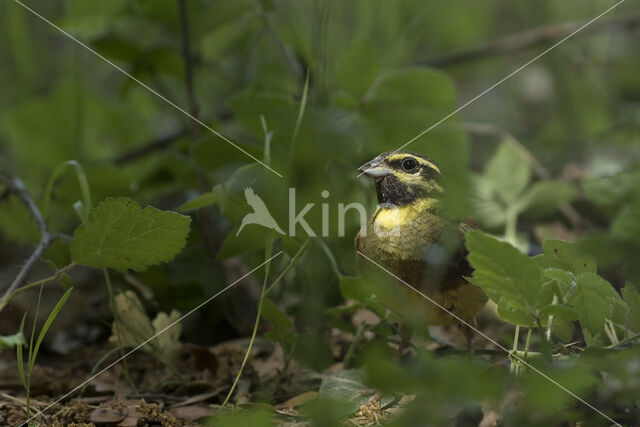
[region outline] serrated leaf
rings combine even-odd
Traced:
[[[595,260],[591,257],[580,252],[578,245],[574,243],[556,239],[548,239],[543,242],[543,252],[545,253],[534,258],[538,264],[545,269],[552,268],[556,268],[573,272],[575,274],[579,274],[585,272],[596,272],[597,266]]]
[[[507,205],[512,205],[530,181],[531,177],[531,169],[529,165],[510,143],[504,142],[500,145],[486,167],[484,175],[491,184],[494,190]]]
[[[477,230],[470,230],[466,235],[466,245],[469,251],[468,259],[475,270],[472,278],[472,282],[486,290],[490,296],[498,295],[504,299],[510,300],[510,305],[534,306],[537,302],[541,289],[541,283],[542,271],[531,258],[521,252],[509,243],[501,241],[492,236]]]
[[[582,327],[590,332],[593,337],[597,336],[603,331],[605,320],[612,318],[613,307],[616,303],[621,302],[618,294],[610,284],[595,273],[589,272],[580,274],[576,278],[576,287],[569,299],[569,304],[579,313],[579,320]]]
[[[190,218],[174,212],[163,211],[150,207],[141,209],[138,203],[126,198],[114,198],[106,200],[90,211],[88,220],[76,229],[71,247],[72,260],[76,263],[97,268],[112,268],[122,271],[129,269],[141,271],[152,265],[170,261],[185,245],[190,225]]]

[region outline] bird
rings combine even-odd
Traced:
[[[251,187],[247,187],[244,192],[247,203],[253,208],[254,212],[246,214],[243,218],[241,224],[236,234],[237,237],[244,227],[249,224],[257,224],[274,230],[281,234],[285,234],[270,213],[262,199],[256,195]]]
[[[378,287],[375,294],[383,304],[402,319],[434,325],[458,325],[464,334],[470,354],[475,325],[475,317],[489,299],[481,289],[464,279],[472,275],[473,270],[466,258],[468,253],[464,244],[466,230],[479,227],[470,217],[461,221],[448,218],[443,209],[443,198],[445,191],[445,182],[439,166],[432,159],[415,153],[396,151],[383,153],[361,166],[359,172],[373,179],[377,196],[378,206],[356,235],[354,245],[360,267],[368,263],[363,258],[373,261],[386,269],[399,280],[391,286]],[[404,327],[401,320],[400,329],[401,340],[398,351],[401,356],[411,337],[411,327]],[[426,301],[419,294],[401,282],[409,284],[441,306]]]

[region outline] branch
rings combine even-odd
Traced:
[[[168,147],[181,138],[187,135],[187,129],[181,129],[160,137],[145,144],[140,147],[124,153],[114,159],[113,162],[117,165],[123,165],[137,160],[151,154],[156,151],[162,150]]]
[[[195,97],[193,82],[192,56],[190,49],[189,28],[187,6],[185,0],[178,0],[179,5],[182,49],[182,53],[185,70],[185,79],[187,88],[187,92],[190,108],[191,115],[198,119],[199,106]],[[194,122],[194,129],[200,129]]]
[[[41,236],[40,242],[32,254],[22,268],[15,279],[5,292],[0,302],[0,306],[4,306],[8,301],[9,296],[24,282],[28,274],[38,261],[46,250],[55,239],[64,237],[58,234],[53,235],[50,233],[45,221],[39,209],[33,200],[27,192],[21,180],[17,177],[13,177],[5,182],[8,191],[17,195],[26,206],[35,220],[40,230]]]
[[[509,35],[475,47],[455,53],[419,62],[419,64],[440,67],[444,67],[461,63],[498,55],[504,55],[541,45],[558,41],[580,28],[585,22],[567,22],[538,28],[519,33]],[[584,35],[591,34],[601,31],[618,28],[631,30],[640,25],[640,14],[622,14],[606,19],[599,20],[584,28],[579,34]]]

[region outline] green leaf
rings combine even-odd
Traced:
[[[640,215],[640,202],[636,202],[622,209],[616,217],[611,225],[611,232],[614,236],[618,236],[623,239],[631,240],[636,242],[640,241],[640,221],[637,220]]]
[[[170,261],[184,247],[189,230],[190,218],[174,212],[161,211],[152,207],[141,208],[136,202],[126,198],[106,199],[90,212],[88,220],[76,229],[71,247],[72,260],[77,263],[97,268],[112,268],[122,271],[129,269],[141,271],[152,265]]]
[[[115,0],[103,2],[88,2],[81,0],[66,0],[66,15],[60,24],[65,30],[85,40],[95,38],[103,34],[109,27],[113,23],[113,19],[126,3],[124,0]]]
[[[262,304],[262,317],[266,320],[270,322],[278,331],[289,331],[293,326],[291,321],[289,318],[277,305],[267,298],[264,298]]]
[[[555,318],[553,325],[552,332],[564,342],[569,342],[573,338],[574,328],[574,324],[570,321],[565,320],[561,318]]]
[[[554,304],[543,307],[540,311],[540,317],[546,321],[546,317],[550,315],[568,321],[573,321],[579,319],[579,313],[573,308],[566,305]]]
[[[517,325],[531,327],[535,326],[536,324],[535,318],[523,307],[513,303],[513,301],[507,298],[500,298],[497,311],[499,315],[504,321]]]
[[[32,372],[33,366],[35,362],[39,348],[48,330],[55,319],[64,305],[71,293],[74,288],[69,288],[62,296],[49,314],[39,333],[29,361],[28,368],[28,372]]]
[[[339,287],[343,298],[365,303],[371,298],[371,289],[367,285],[366,280],[362,277],[358,277],[342,276],[339,281]]]
[[[483,288],[492,298],[497,295],[521,306],[536,306],[541,289],[542,271],[531,258],[521,252],[509,243],[501,241],[492,236],[477,230],[471,230],[466,233],[466,245],[469,251],[468,259],[475,270],[472,279],[474,284]]]
[[[27,345],[22,331],[17,333],[12,335],[4,336],[0,336],[0,351],[17,346]]]
[[[574,292],[570,295],[569,304],[579,313],[579,320],[582,327],[589,331],[592,336],[600,334],[603,330],[605,320],[612,318],[614,304],[621,302],[621,299],[611,284],[596,274],[591,272],[582,273],[576,277],[576,286]]]
[[[528,184],[531,178],[531,170],[529,165],[510,143],[502,142],[496,152],[489,162],[485,170],[484,175],[491,184],[492,187],[502,200],[508,205],[514,204],[518,197]]]
[[[178,211],[185,213],[197,210],[212,205],[216,202],[216,198],[214,192],[208,192],[200,195],[186,202],[177,208]]]
[[[636,287],[631,283],[627,282],[624,288],[621,289],[622,296],[626,304],[629,311],[625,320],[628,324],[629,328],[636,332],[640,332],[640,293]]]
[[[336,60],[336,79],[341,88],[343,89],[355,98],[360,98],[371,85],[381,69],[379,56],[376,51],[375,46],[365,42],[355,42],[342,52]]]
[[[558,180],[543,180],[535,183],[528,188],[521,196],[518,200],[520,211],[525,212],[527,216],[540,217],[553,213],[560,205],[570,202],[578,193],[577,189],[571,184],[567,182]]]
[[[554,268],[570,271],[575,274],[579,274],[585,272],[596,272],[597,266],[595,260],[591,257],[580,252],[579,248],[575,243],[554,239],[548,239],[543,242],[543,252],[545,253],[534,258],[538,264],[545,269]]]
[[[490,180],[484,176],[478,175],[474,175],[472,180],[473,188],[471,202],[474,211],[474,215],[480,223],[489,228],[496,228],[506,224],[507,210],[503,202],[496,197],[494,189]]]

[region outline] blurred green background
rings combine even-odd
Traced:
[[[51,174],[63,161],[77,160],[87,173],[94,205],[108,197],[125,196],[157,208],[187,212],[194,218],[187,248],[172,263],[136,275],[153,290],[155,310],[188,310],[264,260],[267,233],[254,224],[235,236],[243,216],[250,212],[242,191],[250,185],[286,232],[288,221],[288,188],[296,188],[297,213],[306,203],[316,203],[305,218],[318,235],[321,229],[321,203],[329,203],[329,236],[314,238],[269,298],[294,319],[297,343],[295,357],[301,364],[319,372],[337,361],[329,345],[334,314],[326,312],[345,303],[339,284],[342,276],[356,274],[353,239],[361,224],[354,210],[347,215],[345,237],[338,236],[337,204],[359,202],[373,210],[376,195],[369,179],[355,177],[357,167],[382,152],[396,149],[613,4],[604,0],[444,2],[363,0],[351,1],[186,0],[186,15],[181,17],[180,2],[174,0],[30,1],[30,7],[281,174],[276,175],[14,2],[5,0],[0,7],[0,171],[21,178],[36,201],[41,200]],[[453,213],[476,217],[484,230],[507,239],[529,254],[539,253],[544,237],[577,240],[584,251],[597,258],[600,273],[619,289],[627,281],[640,285],[640,51],[640,7],[629,0],[412,143],[407,149],[432,157],[444,172]],[[400,421],[403,426],[442,422],[472,403],[498,397],[515,380],[496,368],[424,356],[410,366],[371,368],[385,361],[373,344],[358,362],[373,373],[368,380],[386,391],[419,395]],[[227,294],[185,321],[183,340],[207,345],[251,333],[259,289],[247,284],[240,292]],[[513,424],[589,420],[596,425],[605,419],[570,399],[539,378],[527,376],[515,389],[525,389],[534,397],[503,409]],[[587,367],[613,367],[624,378],[633,353],[585,357],[577,366],[544,367],[563,376],[565,382],[613,412],[618,406],[637,405],[638,382],[617,387],[597,384]],[[14,195],[0,201],[0,278],[9,281],[38,238],[37,228]],[[70,172],[57,179],[47,220],[52,230],[70,234],[80,221],[72,205],[81,198],[78,182]],[[280,272],[308,237],[299,226],[295,237],[278,237],[275,245],[286,252],[273,268]],[[101,276],[86,275],[76,279],[78,291],[93,296],[95,307],[107,307]],[[69,261],[65,244],[54,245],[46,255],[60,267]],[[327,405],[307,409],[319,424],[334,425]],[[3,323],[3,333],[15,332],[22,311],[15,307],[15,316]],[[473,48],[498,40],[494,50],[474,52]],[[120,274],[113,280],[121,287],[131,286]],[[179,207],[202,194],[201,204]],[[375,377],[385,368],[405,371]],[[335,404],[336,417],[345,409]],[[87,317],[80,311],[69,319]]]

